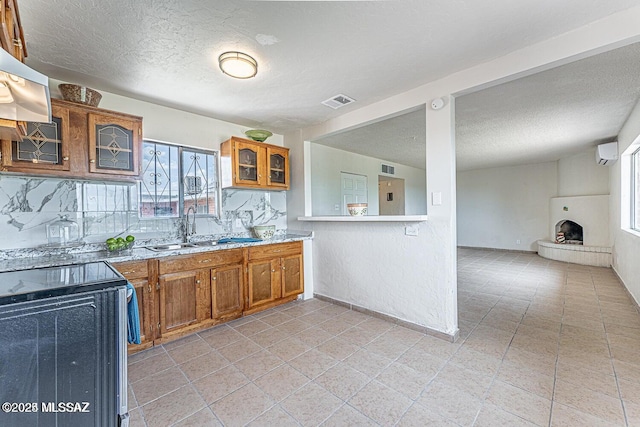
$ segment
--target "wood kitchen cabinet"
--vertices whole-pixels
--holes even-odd
[[[243,290],[244,276],[242,263],[218,268],[211,269],[212,317],[217,320],[225,320],[240,317],[244,308],[243,299]]]
[[[114,112],[52,98],[52,114],[53,120],[52,124],[36,123],[26,123],[26,136],[19,140],[2,140],[2,171],[32,174],[45,174],[51,176],[69,178],[111,179],[126,180],[138,178],[140,170],[142,139],[142,118],[126,114]]]
[[[219,250],[147,260],[114,263],[113,266],[135,287],[140,315],[141,345],[129,345],[129,353],[136,352],[224,322],[294,300],[303,290],[302,242],[293,242],[234,249]]]
[[[222,143],[220,147],[222,187],[246,188],[280,190],[286,190],[290,189],[289,172],[289,150],[285,148],[232,136],[230,139]]]
[[[15,0],[0,0],[0,47],[23,63],[27,55],[23,29],[21,24],[17,1]],[[0,119],[0,139],[4,140],[19,139],[23,138],[26,133],[26,122]]]
[[[53,104],[52,109],[52,123],[44,123],[26,122],[25,137],[18,140],[2,140],[2,162],[3,170],[22,172],[46,171],[70,171],[70,149],[69,110],[65,107]]]
[[[197,323],[203,322],[211,318],[211,306],[209,302],[207,270],[196,270],[159,275],[160,298],[159,303],[159,330],[162,337],[168,337],[174,332],[179,332]]]
[[[87,115],[88,120],[89,156],[89,172],[93,174],[107,174],[120,176],[139,176],[142,127],[142,118],[105,111],[89,111]]]
[[[157,260],[153,259],[151,260],[131,261],[112,264],[114,268],[130,282],[135,289],[139,312],[141,344],[129,344],[128,349],[130,353],[146,349],[153,345],[156,334],[156,326],[159,316],[156,301],[158,301],[158,289],[156,285],[158,281],[157,272]]]
[[[0,22],[0,43],[2,48],[10,53],[17,59],[23,62],[27,55],[25,42],[17,2],[16,0],[0,0],[0,7],[1,11]]]
[[[298,294],[302,293],[304,289],[303,282],[303,267],[302,242],[292,242],[272,245],[249,247],[248,252],[247,275],[247,294],[245,310],[246,315],[276,305],[296,299]]]
[[[241,249],[232,249],[172,257],[159,260],[159,323],[158,328],[161,339],[174,338],[242,315],[243,287],[243,254]]]

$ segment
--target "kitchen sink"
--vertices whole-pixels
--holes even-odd
[[[199,246],[193,243],[176,243],[174,244],[164,244],[152,246],[146,246],[146,248],[155,251],[164,251],[181,249],[186,248],[192,248],[197,247]]]
[[[195,242],[192,244],[198,247],[208,246],[212,246],[217,245],[218,242],[215,240],[209,240],[211,241],[207,241]]]

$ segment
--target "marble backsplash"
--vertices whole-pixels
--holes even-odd
[[[140,219],[138,213],[138,186],[134,184],[71,180],[4,175],[0,175],[0,236],[0,250],[37,247],[47,243],[46,225],[64,215],[78,223],[82,240],[88,243],[103,242],[106,238],[120,234],[132,234],[141,239],[181,239],[181,218]],[[286,210],[286,192],[274,192],[230,189],[222,191],[220,217],[199,215],[196,220],[197,235],[234,236],[249,236],[254,225],[275,225],[279,233],[286,232],[287,223]]]

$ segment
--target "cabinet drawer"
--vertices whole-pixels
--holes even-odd
[[[278,244],[250,247],[248,251],[249,252],[248,259],[251,260],[284,256],[302,253],[302,242],[294,242]]]
[[[231,249],[227,250],[220,250],[189,255],[171,257],[166,259],[160,259],[159,266],[159,274],[165,274],[174,272],[195,270],[243,262],[243,258],[242,249]]]
[[[147,260],[141,260],[139,261],[130,261],[117,263],[113,263],[112,266],[121,274],[128,280],[145,278],[149,276],[148,275]]]

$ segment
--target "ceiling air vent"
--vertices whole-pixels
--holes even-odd
[[[333,97],[322,102],[322,104],[334,109],[337,109],[341,107],[356,101],[354,99],[342,94],[340,94]]]
[[[383,164],[381,164],[381,172],[386,174],[393,175],[395,174],[395,170],[394,166]]]

